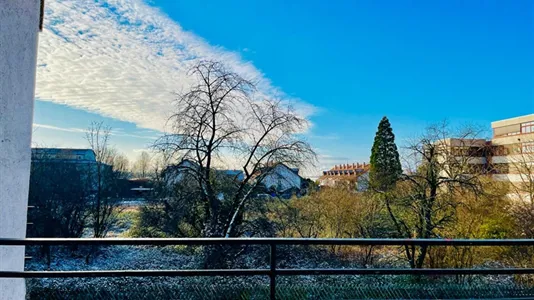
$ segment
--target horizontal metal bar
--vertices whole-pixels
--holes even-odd
[[[22,272],[10,271],[4,271],[0,272],[0,278],[63,278],[86,277],[180,277],[203,276],[265,276],[274,273],[268,269],[209,269],[207,270],[108,270],[86,271],[26,271]],[[501,275],[524,274],[534,274],[534,268],[514,268],[492,269],[408,269],[377,268],[373,269],[278,269],[274,272],[275,276],[323,275]]]
[[[0,246],[28,245],[222,245],[267,245],[271,244],[282,245],[351,245],[355,246],[378,245],[388,246],[417,245],[444,246],[534,246],[534,239],[347,239],[343,238],[339,239],[319,238],[315,239],[299,238],[32,238],[20,239],[0,238]]]
[[[295,269],[276,269],[276,275],[283,276],[314,275],[499,275],[522,274],[534,274],[534,268],[514,268],[492,269],[409,269],[377,268],[372,269]]]
[[[22,272],[12,271],[0,271],[0,278],[63,278],[86,277],[156,277],[160,276],[173,277],[209,276],[262,276],[269,275],[270,271],[266,269],[210,269],[206,270],[106,270],[84,271],[26,271]]]

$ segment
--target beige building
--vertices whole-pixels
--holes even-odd
[[[351,164],[346,164],[336,165],[332,168],[330,170],[324,171],[321,177],[319,177],[318,182],[319,186],[330,186],[330,187],[342,184],[348,184],[355,185],[359,191],[365,190],[367,186],[366,182],[368,177],[368,172],[371,166],[367,163],[353,163]]]
[[[443,176],[448,176],[449,168],[457,167],[463,169],[453,171],[468,174],[487,174],[497,181],[510,183],[509,197],[522,200],[532,199],[534,194],[534,114],[492,122],[493,135],[492,140],[448,138],[436,142],[440,153],[439,160],[446,167],[441,171]]]
[[[490,166],[490,162],[488,156],[491,148],[490,143],[484,139],[452,138],[448,138],[437,141],[434,145],[434,149],[438,151],[438,162],[444,167],[440,174],[441,176],[446,177],[454,173],[477,174],[484,174],[489,172]]]
[[[492,149],[492,154],[491,161],[494,171],[492,176],[495,180],[509,182],[511,187],[510,196],[520,199],[532,199],[534,192],[534,114],[523,116],[492,122],[493,136],[491,141]]]

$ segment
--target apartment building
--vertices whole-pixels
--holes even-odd
[[[447,176],[448,166],[447,160],[454,161],[453,165],[461,159],[462,163],[455,164],[466,169],[461,171],[470,174],[487,174],[497,181],[510,183],[509,197],[519,199],[532,199],[534,194],[534,114],[492,122],[493,136],[491,140],[450,138],[438,141],[439,149],[441,154],[439,158],[446,167],[442,172],[441,176]]]
[[[492,153],[491,162],[494,169],[493,179],[510,183],[510,195],[512,198],[532,200],[534,193],[534,114],[523,116],[492,122],[493,136],[491,141],[492,149]]]
[[[534,114],[524,116],[498,121],[492,122],[493,136],[491,142],[493,149],[492,163],[498,172],[493,178],[497,180],[516,182],[524,180],[520,170],[523,163],[534,163]]]
[[[445,138],[434,143],[433,147],[437,152],[437,156],[438,162],[444,167],[440,172],[440,176],[446,177],[453,173],[483,174],[489,172],[491,168],[488,154],[491,150],[490,142],[483,139],[451,138]],[[461,171],[457,169],[461,167]]]
[[[330,170],[324,171],[321,177],[319,177],[318,182],[320,186],[333,186],[341,184],[352,184],[356,185],[357,189],[361,191],[365,190],[367,187],[368,176],[368,172],[370,168],[370,164],[366,163],[353,163],[351,164],[346,164],[336,165],[332,168]]]

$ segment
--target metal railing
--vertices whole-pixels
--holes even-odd
[[[199,269],[177,270],[121,270],[77,271],[0,271],[0,278],[38,278],[93,277],[142,277],[165,276],[185,277],[194,276],[270,276],[270,299],[276,299],[276,276],[321,275],[493,275],[534,274],[534,268],[486,268],[482,269],[434,268],[425,269],[391,268],[359,268],[337,269],[293,269],[277,268],[276,250],[278,245],[325,245],[348,246],[445,246],[534,246],[534,239],[481,239],[477,240],[467,239],[335,239],[269,238],[110,238],[106,239],[84,238],[38,238],[16,239],[0,238],[0,246],[69,245],[142,245],[168,246],[173,245],[201,245],[205,246],[216,245],[268,245],[270,249],[269,268],[261,269]]]

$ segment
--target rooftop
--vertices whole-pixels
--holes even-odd
[[[365,173],[369,170],[370,166],[370,164],[363,162],[365,163],[360,163],[344,164],[336,165],[329,170],[325,171],[322,172],[322,177],[327,176],[342,176],[346,175],[350,176],[359,175]]]
[[[530,114],[528,115],[520,116],[502,120],[495,121],[491,123],[491,127],[494,128],[511,125],[534,121],[534,114]]]

